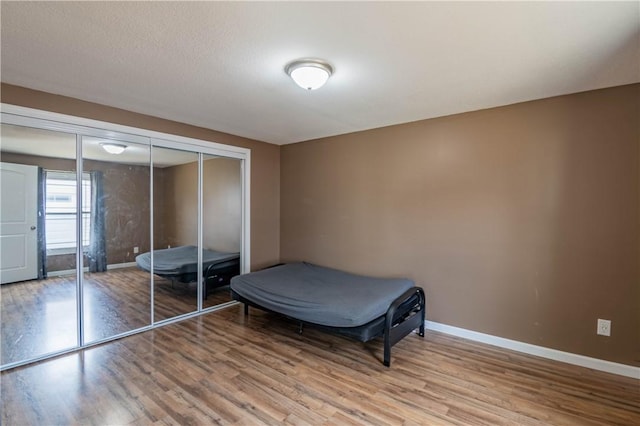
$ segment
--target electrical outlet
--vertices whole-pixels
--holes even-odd
[[[139,247],[137,246],[136,245],[133,249],[133,253],[136,254],[140,253],[139,252]]]
[[[597,322],[597,334],[600,335],[606,336],[610,336],[611,332],[611,322],[610,320],[598,319]]]

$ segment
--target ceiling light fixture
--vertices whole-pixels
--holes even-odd
[[[102,148],[108,153],[117,155],[123,153],[124,151],[127,147],[127,145],[120,144],[114,143],[101,143]]]
[[[285,71],[294,81],[299,86],[307,90],[314,90],[322,87],[333,73],[333,69],[330,64],[324,61],[316,59],[300,59],[290,63],[285,67]]]

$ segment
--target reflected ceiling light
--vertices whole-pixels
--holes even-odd
[[[101,143],[102,148],[108,153],[117,155],[123,153],[124,151],[127,147],[127,145],[114,143]]]
[[[294,81],[299,86],[307,90],[314,90],[323,86],[334,71],[331,65],[324,61],[316,59],[300,59],[290,63],[285,67],[285,71]]]

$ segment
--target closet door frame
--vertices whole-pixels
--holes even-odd
[[[8,104],[0,103],[0,123],[76,134],[76,153],[77,175],[81,176],[83,159],[82,154],[82,137],[91,137],[111,139],[149,146],[150,152],[150,247],[153,248],[153,147],[170,148],[190,151],[198,154],[198,246],[202,248],[202,167],[203,155],[213,155],[241,160],[241,198],[242,202],[241,215],[241,256],[240,273],[250,273],[250,187],[251,153],[250,149],[127,126]],[[76,284],[76,301],[78,346],[19,361],[8,363],[0,366],[0,371],[25,365],[87,348],[124,337],[146,331],[178,321],[207,313],[233,305],[237,303],[233,301],[203,309],[202,304],[202,268],[198,268],[198,302],[196,311],[161,321],[154,321],[153,273],[150,278],[151,296],[150,300],[151,320],[149,325],[88,343],[84,342],[83,283],[82,250],[77,247]],[[82,221],[78,220],[76,230],[77,236],[82,235]],[[198,264],[202,265],[202,253],[199,249]]]

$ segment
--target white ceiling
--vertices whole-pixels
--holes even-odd
[[[434,117],[640,81],[640,2],[308,2],[1,2],[1,78],[3,82],[69,96],[277,144],[284,144]],[[336,71],[325,87],[309,93],[296,86],[283,71],[287,62],[304,57],[319,57],[331,63]]]

